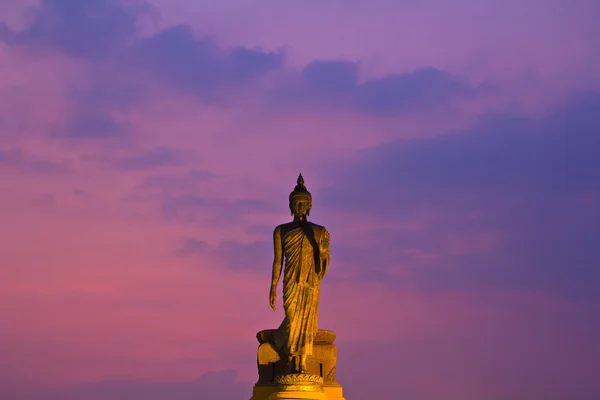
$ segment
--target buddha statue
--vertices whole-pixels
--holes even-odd
[[[307,357],[313,354],[313,342],[318,329],[318,311],[320,288],[320,282],[326,274],[330,259],[329,243],[331,238],[325,227],[310,222],[306,219],[310,214],[312,203],[312,196],[304,185],[304,179],[300,173],[295,189],[289,194],[289,205],[293,221],[277,226],[274,231],[274,257],[269,301],[272,309],[276,311],[276,289],[283,269],[283,302],[285,317],[273,337],[275,347],[288,363],[290,373],[306,373]]]

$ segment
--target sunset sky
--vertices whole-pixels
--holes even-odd
[[[280,287],[276,314],[268,306],[274,226],[291,220],[287,199],[301,171],[313,196],[312,220],[331,232],[331,267],[322,285],[319,326],[337,332],[338,377],[348,400],[596,400],[600,399],[600,5],[596,0],[317,0],[294,1],[221,0],[0,0],[0,400],[247,400],[256,381],[256,331],[277,327],[283,317]]]

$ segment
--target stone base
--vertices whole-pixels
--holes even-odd
[[[276,384],[256,384],[253,389],[253,393],[250,400],[271,400],[270,396],[276,393]],[[327,395],[326,400],[346,400],[343,396],[343,389],[341,385],[337,384],[328,384],[326,383],[321,385],[323,390],[323,393]],[[275,397],[278,399],[292,399],[295,397],[283,397]],[[307,399],[307,397],[296,397],[302,399]]]
[[[323,393],[307,392],[300,391],[298,392],[291,392],[273,393],[269,398],[269,400],[324,400],[328,400],[327,394]]]

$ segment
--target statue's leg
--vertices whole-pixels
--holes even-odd
[[[300,356],[299,371],[299,372],[304,373],[308,372],[307,371],[306,364],[307,366],[307,354],[306,356],[305,354]]]
[[[290,355],[288,355],[287,358],[287,364],[286,373],[294,373],[296,370],[296,357],[294,357]]]
[[[295,356],[294,359],[294,372],[300,372],[300,367],[301,369],[300,362],[300,358],[299,356]]]

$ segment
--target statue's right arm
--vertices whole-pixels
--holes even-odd
[[[272,279],[269,297],[269,302],[272,309],[276,312],[276,290],[277,286],[280,276],[283,264],[281,238],[280,227],[278,226],[275,230],[273,235],[274,241],[274,258],[272,272]]]
[[[274,249],[274,258],[272,270],[272,279],[271,286],[276,287],[278,283],[282,269],[283,263],[282,251],[281,236],[281,229],[279,226],[275,228],[273,235]]]

